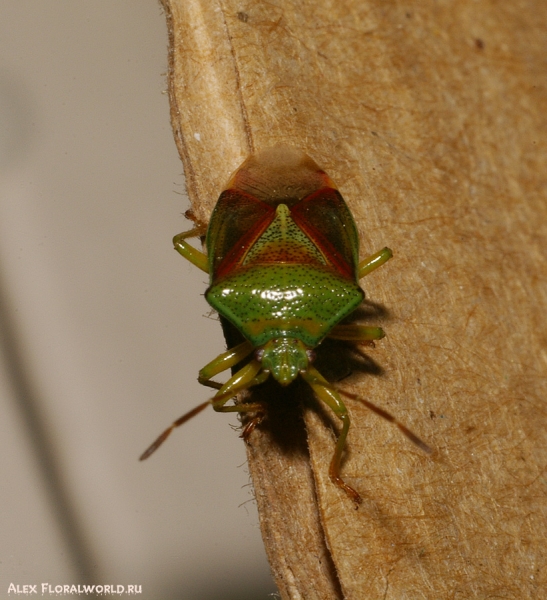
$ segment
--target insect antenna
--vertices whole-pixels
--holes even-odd
[[[159,447],[167,438],[174,429],[180,426],[198,414],[211,404],[211,400],[208,400],[197,406],[185,414],[175,421],[164,431],[161,434],[147,449],[139,458],[140,461],[147,459],[150,455],[156,451]]]
[[[415,434],[399,421],[392,415],[386,411],[369,401],[355,394],[342,390],[337,390],[342,394],[362,403],[373,412],[375,413],[389,422],[397,426],[402,433],[413,443],[426,453],[430,454],[434,451],[430,447]]]

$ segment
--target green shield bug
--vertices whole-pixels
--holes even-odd
[[[316,396],[330,408],[342,424],[329,469],[330,479],[358,505],[361,496],[341,478],[340,465],[350,425],[350,417],[338,391],[313,366],[315,350],[326,337],[357,342],[371,343],[384,337],[382,328],[340,323],[363,302],[364,294],[358,281],[375,270],[393,256],[387,247],[359,262],[359,234],[348,207],[331,179],[313,160],[301,151],[283,146],[278,146],[250,156],[234,174],[220,196],[207,227],[199,225],[173,238],[175,249],[190,262],[209,274],[210,284],[205,296],[209,304],[241,333],[245,341],[221,354],[200,371],[198,381],[217,390],[213,398],[201,404],[174,422],[141,456],[142,461],[155,451],[173,430],[211,404],[216,411],[254,414],[244,427],[242,436],[246,441],[265,416],[267,407],[261,403],[251,402],[227,405],[238,393],[264,382],[271,376],[284,387],[300,377],[309,384]],[[429,447],[388,413],[366,400],[358,398],[370,409],[396,425],[410,440],[429,453]],[[212,381],[213,377],[245,360],[245,364],[224,385]],[[207,256],[189,245],[186,239],[206,235]]]

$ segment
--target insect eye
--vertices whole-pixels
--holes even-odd
[[[264,349],[262,348],[260,348],[255,351],[255,358],[260,362],[262,361],[264,354]]]
[[[306,352],[309,363],[313,363],[316,357],[316,355],[315,351],[311,349],[307,349]]]

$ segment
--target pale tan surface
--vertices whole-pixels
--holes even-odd
[[[327,468],[334,436],[314,411],[306,411],[312,471],[317,485],[317,508],[304,449],[287,455],[268,439],[268,430],[253,437],[249,456],[268,550],[283,598],[334,598],[340,595],[328,567],[318,513],[345,598],[538,598],[547,595],[545,553],[547,439],[545,433],[547,273],[546,188],[547,99],[546,86],[547,16],[543,2],[416,2],[403,5],[359,0],[261,3],[246,1],[165,0],[172,42],[171,95],[173,121],[196,215],[206,219],[227,177],[252,150],[283,142],[303,148],[333,177],[357,217],[363,256],[389,244],[396,257],[363,283],[369,299],[383,306],[387,314],[370,322],[382,323],[389,337],[367,353],[383,371],[382,377],[354,371],[340,386],[362,394],[399,417],[437,451],[432,459],[423,455],[396,431],[353,401],[348,403],[353,419],[344,474],[365,498],[359,511],[327,480]]]

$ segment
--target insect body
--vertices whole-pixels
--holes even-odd
[[[359,262],[359,237],[353,218],[344,200],[326,173],[307,155],[294,149],[279,146],[249,157],[236,172],[221,195],[213,212],[206,233],[207,256],[187,244],[187,238],[205,235],[205,228],[199,226],[174,238],[175,250],[210,275],[210,285],[206,292],[206,299],[217,312],[239,330],[245,341],[217,357],[199,372],[199,381],[218,390],[214,397],[174,422],[140,458],[145,459],[163,442],[172,430],[211,404],[217,412],[255,413],[241,434],[246,440],[265,415],[265,406],[255,402],[226,405],[239,392],[263,383],[270,375],[284,387],[300,376],[310,385],[317,397],[327,405],[343,424],[329,468],[330,479],[356,502],[360,502],[360,495],[344,481],[340,474],[340,464],[350,425],[348,412],[338,392],[313,366],[314,350],[326,337],[363,342],[381,339],[385,335],[381,328],[339,323],[359,306],[365,296],[358,281],[385,263],[393,254],[388,247]],[[223,385],[211,381],[214,376],[249,358],[248,362]],[[426,449],[425,445],[392,417],[367,401],[363,401],[369,408],[397,424],[408,437]]]

